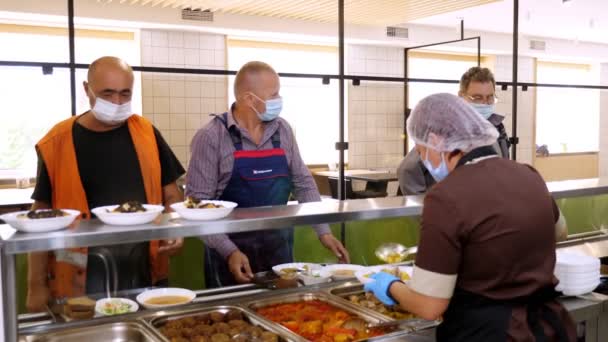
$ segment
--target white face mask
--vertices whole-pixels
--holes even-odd
[[[131,101],[118,105],[98,97],[95,100],[95,104],[92,111],[96,119],[104,123],[112,125],[119,124],[125,121],[132,115],[133,115],[131,107]]]

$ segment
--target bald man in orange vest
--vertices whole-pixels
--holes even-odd
[[[90,102],[91,110],[58,123],[35,145],[39,157],[37,183],[32,197],[35,201],[33,209],[49,208],[81,210],[84,218],[90,218],[92,208],[135,200],[144,203],[165,205],[168,211],[170,204],[183,200],[183,195],[175,182],[185,171],[157,129],[146,119],[131,112],[131,101],[134,77],[131,67],[119,58],[103,57],[90,64],[87,80],[83,85]],[[118,273],[118,290],[150,286],[168,282],[168,257],[181,250],[183,239],[86,248],[77,248],[29,254],[27,307],[30,312],[43,311],[50,299],[80,296],[89,293],[103,292],[105,271],[100,255],[114,259]]]

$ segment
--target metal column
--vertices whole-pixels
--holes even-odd
[[[512,69],[513,67],[512,84],[512,93],[513,91],[512,100],[512,150],[511,155],[513,160],[516,160],[517,156],[517,146],[518,142],[517,131],[517,110],[518,88],[518,30],[519,8],[519,0],[514,0],[513,25],[513,49],[512,56],[513,62]]]
[[[481,67],[481,37],[478,37],[477,42],[477,66],[480,67]]]
[[[344,105],[344,89],[345,85],[344,80],[344,62],[345,58],[344,49],[344,0],[339,0],[338,5],[339,46],[339,71],[338,75],[339,87],[339,141],[336,145],[339,155],[339,162],[338,193],[338,200],[346,200],[345,176],[344,175],[345,171],[344,162],[344,152],[348,149],[348,145],[344,140],[345,110]],[[343,245],[346,246],[346,235],[345,222],[341,222],[340,231],[340,239]]]
[[[76,116],[76,87],[75,74],[76,70],[75,55],[75,39],[74,16],[74,0],[68,0],[68,22],[69,44],[69,55],[70,83],[71,105],[71,112],[72,116]]]
[[[3,319],[4,330],[3,335],[4,341],[17,341],[18,334],[17,317],[18,312],[17,308],[16,279],[16,262],[15,255],[9,254],[5,254],[3,250],[0,250],[0,264],[2,283],[3,299],[2,297],[3,313]]]
[[[339,170],[338,193],[338,199],[343,200],[346,198],[345,193],[344,164],[344,153],[345,149],[344,132],[345,117],[344,108],[344,0],[339,0],[339,56],[339,72],[338,76],[339,84],[339,142],[337,148],[339,152]]]
[[[404,51],[404,107],[403,140],[404,138],[403,147],[403,155],[405,156],[409,151],[407,131],[407,121],[409,117],[410,113],[409,106],[409,86],[408,82],[409,78],[409,70],[408,66],[409,62],[408,58],[409,48],[405,48]]]

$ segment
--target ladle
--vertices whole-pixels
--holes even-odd
[[[375,251],[375,255],[381,260],[387,263],[391,264],[395,263],[399,263],[406,259],[410,254],[415,254],[417,251],[417,246],[415,246],[408,248],[398,243],[384,243],[377,247]]]

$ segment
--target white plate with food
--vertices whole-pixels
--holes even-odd
[[[191,197],[188,197],[185,201],[172,204],[171,208],[177,212],[182,218],[189,220],[217,220],[228,216],[237,205],[237,203],[227,201],[213,200],[198,200]]]
[[[277,265],[272,268],[273,272],[278,275],[285,278],[297,278],[301,280],[306,285],[328,282],[331,279],[328,277],[322,277],[320,273],[323,267],[321,265],[313,263],[307,263],[297,262],[295,263],[289,263]]]
[[[137,302],[147,309],[154,309],[170,307],[190,303],[197,295],[191,290],[180,288],[160,288],[158,289],[148,290],[140,294],[136,298]]]
[[[391,274],[399,278],[403,281],[408,281],[411,279],[413,272],[413,267],[409,266],[398,266],[387,264],[383,265],[380,265],[368,267],[363,269],[356,272],[355,273],[356,278],[362,283],[365,284],[374,280],[370,277],[373,275],[380,272],[383,272]]]
[[[334,279],[335,280],[342,280],[346,279],[355,278],[355,273],[360,270],[365,268],[364,266],[352,264],[335,264],[329,265],[324,267],[320,272],[320,276]]]
[[[0,219],[1,219],[19,231],[30,233],[40,233],[58,230],[66,228],[74,222],[76,218],[80,216],[80,211],[69,209],[40,209],[33,211],[21,211],[0,215]]]
[[[96,313],[102,316],[110,316],[124,314],[128,313],[137,312],[139,308],[138,304],[132,300],[124,298],[102,298],[104,299],[97,300],[95,308]]]
[[[97,216],[103,223],[110,225],[132,225],[145,224],[152,221],[163,212],[165,206],[159,205],[141,204],[135,201],[131,201],[118,205],[111,205],[94,208],[91,212]]]

